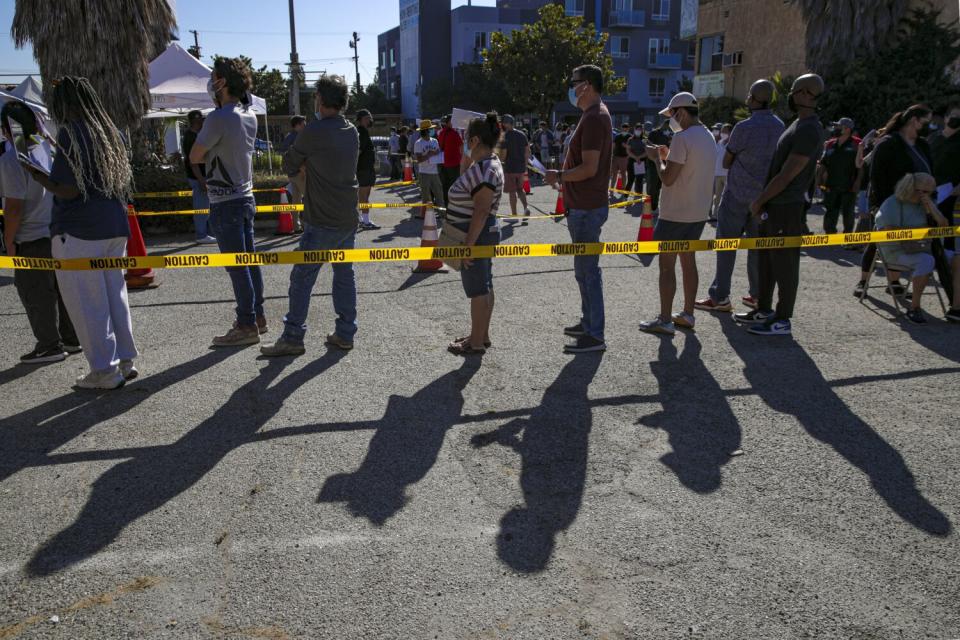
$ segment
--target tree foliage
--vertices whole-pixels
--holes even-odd
[[[715,97],[711,96],[699,100],[699,108],[700,120],[709,127],[716,123],[728,123],[733,124],[742,118],[737,116],[743,114],[738,111],[746,106],[739,100],[732,97],[723,96]]]
[[[274,68],[268,70],[266,64],[256,69],[251,58],[244,55],[235,56],[246,64],[251,71],[251,77],[252,81],[251,92],[266,101],[269,113],[275,115],[289,113],[289,95],[290,85],[288,80],[284,78],[280,70]],[[229,56],[213,55],[213,61]]]
[[[622,92],[626,87],[625,79],[615,77],[612,58],[606,51],[607,33],[597,35],[592,24],[586,24],[581,16],[566,16],[563,5],[550,3],[540,9],[537,21],[507,35],[497,32],[491,33],[489,49],[484,53],[484,68],[490,76],[502,82],[519,111],[549,114],[555,104],[567,97],[567,82],[573,69],[584,64],[595,64],[604,70],[605,93],[610,95]]]
[[[492,74],[481,64],[459,64],[454,71],[454,81],[446,80],[435,81],[424,88],[421,98],[421,102],[424,114],[439,115],[449,113],[453,107],[457,107],[483,113],[493,110],[499,113],[510,113],[515,110],[515,103],[504,82]]]
[[[375,81],[358,92],[355,85],[351,87],[348,111],[354,113],[361,109],[367,109],[374,114],[393,114],[400,113],[400,104],[395,100],[390,100],[385,93],[381,90]]]
[[[851,117],[863,128],[879,127],[893,114],[914,103],[925,103],[935,108],[942,107],[960,98],[960,88],[949,76],[947,71],[960,55],[960,34],[953,25],[948,26],[938,23],[938,13],[928,8],[915,9],[902,21],[894,44],[871,53],[861,52],[847,65],[834,71],[825,78],[827,90],[820,103],[820,110],[823,116],[832,120],[843,116]]]

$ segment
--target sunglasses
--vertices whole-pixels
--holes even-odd
[[[576,86],[581,83],[585,82],[585,80],[581,79],[572,79],[567,82],[567,84],[568,88],[572,88]]]

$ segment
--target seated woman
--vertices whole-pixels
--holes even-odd
[[[454,183],[449,190],[446,222],[466,234],[466,246],[497,245],[501,239],[496,215],[503,191],[504,175],[500,160],[494,153],[500,134],[497,113],[488,113],[485,119],[476,118],[470,122],[465,136],[472,164]],[[482,355],[490,344],[489,329],[494,303],[492,276],[492,261],[489,257],[462,261],[461,276],[465,293],[471,302],[471,330],[469,335],[451,342],[447,349],[457,355]]]
[[[896,185],[895,193],[882,203],[876,217],[876,229],[888,231],[896,229],[923,228],[930,226],[928,218],[938,226],[945,227],[949,224],[931,200],[931,195],[937,190],[934,177],[926,173],[907,173]],[[911,306],[905,317],[914,324],[924,324],[926,321],[920,307],[923,292],[929,277],[936,267],[935,259],[929,251],[929,242],[926,250],[918,251],[919,247],[912,241],[883,243],[878,245],[890,270],[901,270],[911,272],[913,287]],[[945,249],[945,257],[951,266],[953,277],[953,305],[945,318],[951,322],[960,322],[960,255]]]

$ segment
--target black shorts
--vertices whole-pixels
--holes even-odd
[[[374,169],[357,169],[357,179],[360,187],[371,187],[375,185],[376,181],[376,174]]]
[[[658,219],[654,231],[653,239],[656,241],[691,241],[700,239],[706,222],[685,223]]]

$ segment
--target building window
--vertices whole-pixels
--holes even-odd
[[[488,34],[485,32],[475,32],[475,38],[474,49],[478,51],[487,50],[487,38]]]
[[[610,46],[611,56],[615,58],[629,58],[630,53],[629,48],[630,42],[630,38],[625,36],[610,36]]]
[[[391,68],[396,66],[396,61],[395,48],[391,48],[389,54],[390,64]]]
[[[665,78],[649,78],[649,95],[650,99],[663,100],[665,93]]]
[[[659,55],[664,54],[668,54],[670,51],[670,38],[651,38],[649,41],[649,48],[648,63],[652,65],[656,64]]]
[[[386,66],[386,51],[381,49],[380,54],[380,68],[385,70]]]
[[[620,12],[624,12],[641,11],[641,4],[640,0],[613,0],[613,11]]]
[[[706,74],[722,71],[724,38],[723,34],[706,37],[700,39],[700,58],[697,65],[697,70],[698,74]]]
[[[654,0],[654,10],[651,18],[655,21],[669,21],[670,17],[670,0]]]
[[[567,16],[583,16],[584,14],[585,0],[565,0],[565,11]]]

